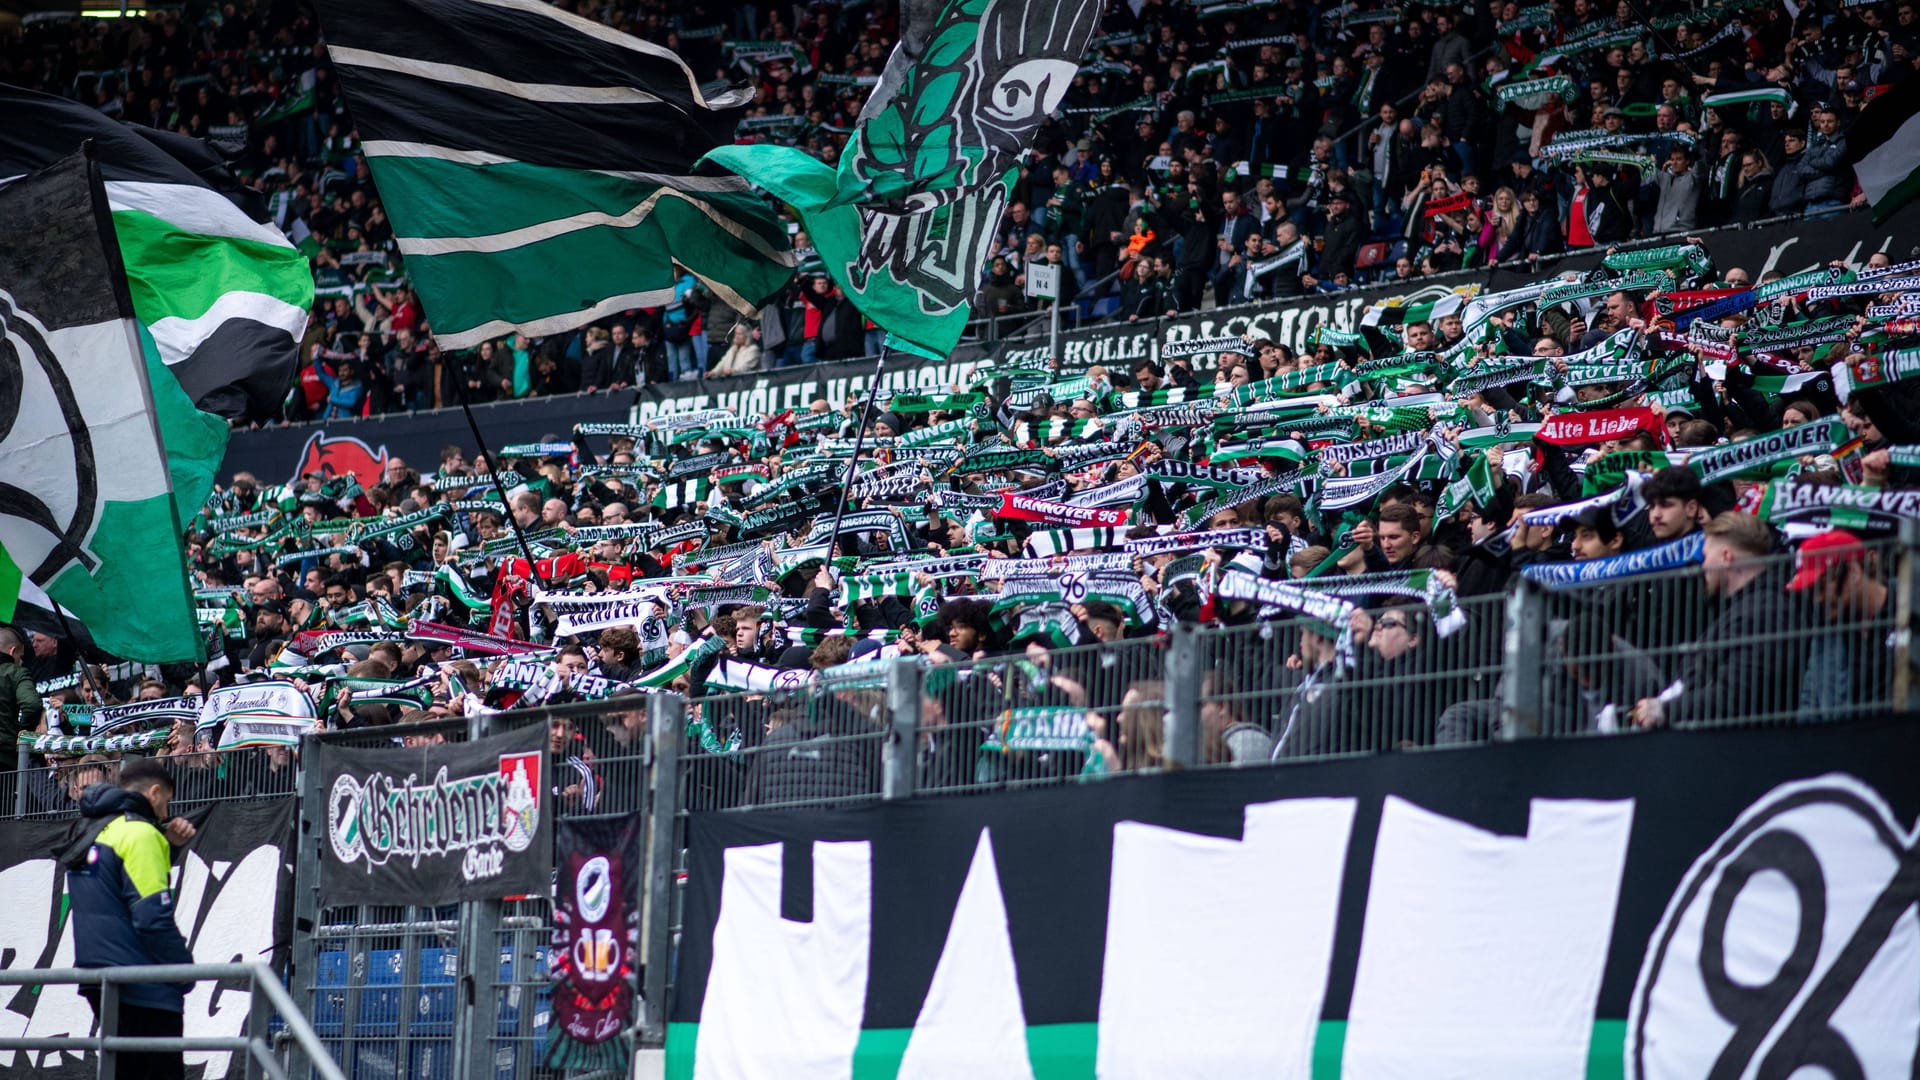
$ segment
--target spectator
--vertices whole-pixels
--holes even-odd
[[[1801,619],[1788,604],[1784,575],[1776,574],[1763,559],[1771,551],[1772,539],[1767,526],[1749,514],[1727,510],[1706,525],[1704,584],[1708,595],[1720,600],[1719,613],[1686,655],[1677,680],[1682,692],[1669,703],[1656,696],[1639,700],[1632,716],[1637,725],[1683,724],[1730,716],[1768,716],[1791,710],[1799,699],[1799,677],[1805,662],[1805,635],[1799,630]]]
[[[722,377],[749,374],[761,369],[761,348],[753,339],[755,332],[748,323],[742,322],[734,326],[727,350],[708,374],[714,377]]]
[[[1654,174],[1651,185],[1658,198],[1653,220],[1653,232],[1658,233],[1684,233],[1695,229],[1701,195],[1701,170],[1687,147],[1675,147],[1669,154],[1664,166]]]
[[[11,748],[19,734],[44,731],[42,701],[32,676],[25,666],[29,649],[19,630],[0,625],[0,742]],[[10,770],[16,767],[16,755],[0,754],[5,760],[0,769]]]

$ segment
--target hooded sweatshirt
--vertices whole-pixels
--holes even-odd
[[[75,966],[81,968],[190,963],[193,958],[176,922],[169,880],[171,849],[145,796],[105,783],[87,787],[80,800],[80,814],[88,824],[63,856],[74,927]],[[188,984],[139,983],[122,986],[121,999],[126,1004],[170,1012],[181,1012]]]

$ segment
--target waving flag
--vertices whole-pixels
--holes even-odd
[[[798,259],[770,209],[739,177],[695,175],[695,160],[731,135],[748,91],[708,97],[686,64],[670,51],[537,0],[320,0],[316,8],[405,262],[441,346],[460,350],[517,329],[533,336],[564,332],[626,309],[664,305],[675,300],[676,262],[701,280],[713,296],[746,314],[786,284]]]
[[[250,216],[229,197],[239,186],[211,150],[196,140],[114,121],[84,105],[0,83],[0,180],[47,168],[73,154],[90,139],[103,176],[136,313],[173,377],[202,411],[226,418],[260,419],[274,414],[283,402],[297,367],[298,346],[313,302],[312,277],[305,258],[276,228]],[[164,431],[170,450],[186,433]]]
[[[1875,224],[1883,223],[1901,207],[1920,194],[1920,81],[1909,79],[1876,97],[1863,109],[1848,137],[1848,152],[1861,188],[1871,203]]]
[[[182,528],[159,435],[169,416],[197,411],[151,348],[144,350],[98,168],[78,155],[47,170],[0,186],[0,311],[0,549],[14,570],[0,575],[8,592],[0,607],[12,606],[30,582],[86,624],[98,646],[127,659],[160,662],[204,659],[180,537]]]
[[[1009,198],[1017,159],[1070,87],[1100,17],[1095,0],[903,0],[901,37],[835,170],[797,148],[772,145],[724,146],[707,156],[774,193],[797,211],[835,281],[865,316],[888,331],[894,341],[943,358],[959,340],[986,255]]]

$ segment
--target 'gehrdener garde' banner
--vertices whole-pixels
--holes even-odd
[[[409,748],[369,749],[320,744],[314,758],[327,798],[328,843],[322,846],[321,888],[326,903],[434,905],[546,891],[551,883],[549,785],[544,774],[546,726],[534,725],[523,730],[474,742]]]

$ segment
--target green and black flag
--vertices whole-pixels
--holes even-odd
[[[798,212],[832,276],[863,314],[888,331],[893,342],[944,357],[960,339],[981,269],[1009,197],[1017,159],[1070,87],[1100,19],[1098,0],[903,0],[901,37],[835,169],[797,148],[773,145],[724,146],[707,156],[783,199]]]
[[[668,50],[538,0],[319,0],[329,50],[412,280],[443,348],[468,348],[516,329],[534,336],[564,332],[626,309],[663,305],[675,300],[676,261],[733,309],[750,312],[785,286],[797,261],[786,234],[765,202],[739,176],[695,174],[699,156],[730,137],[750,91],[708,96],[684,61]]]
[[[49,167],[74,154],[89,140],[103,176],[136,315],[174,379],[201,410],[228,419],[264,419],[278,412],[298,366],[298,348],[314,298],[308,261],[276,227],[265,223],[265,206],[243,189],[205,142],[113,120],[83,104],[0,83],[0,182]],[[189,436],[184,431],[166,431],[167,444],[174,449]],[[175,478],[182,491],[194,485]]]
[[[161,662],[205,659],[181,544],[182,508],[177,506],[161,432],[186,414],[200,415],[152,349],[143,347],[104,186],[94,163],[78,155],[0,189],[0,317],[0,615],[9,616],[22,596],[42,606],[59,605],[79,618],[100,648],[126,659]]]
[[[1847,137],[1849,160],[1871,205],[1875,224],[1885,223],[1898,209],[1920,196],[1920,83],[1910,78],[1874,98],[1859,115]]]

